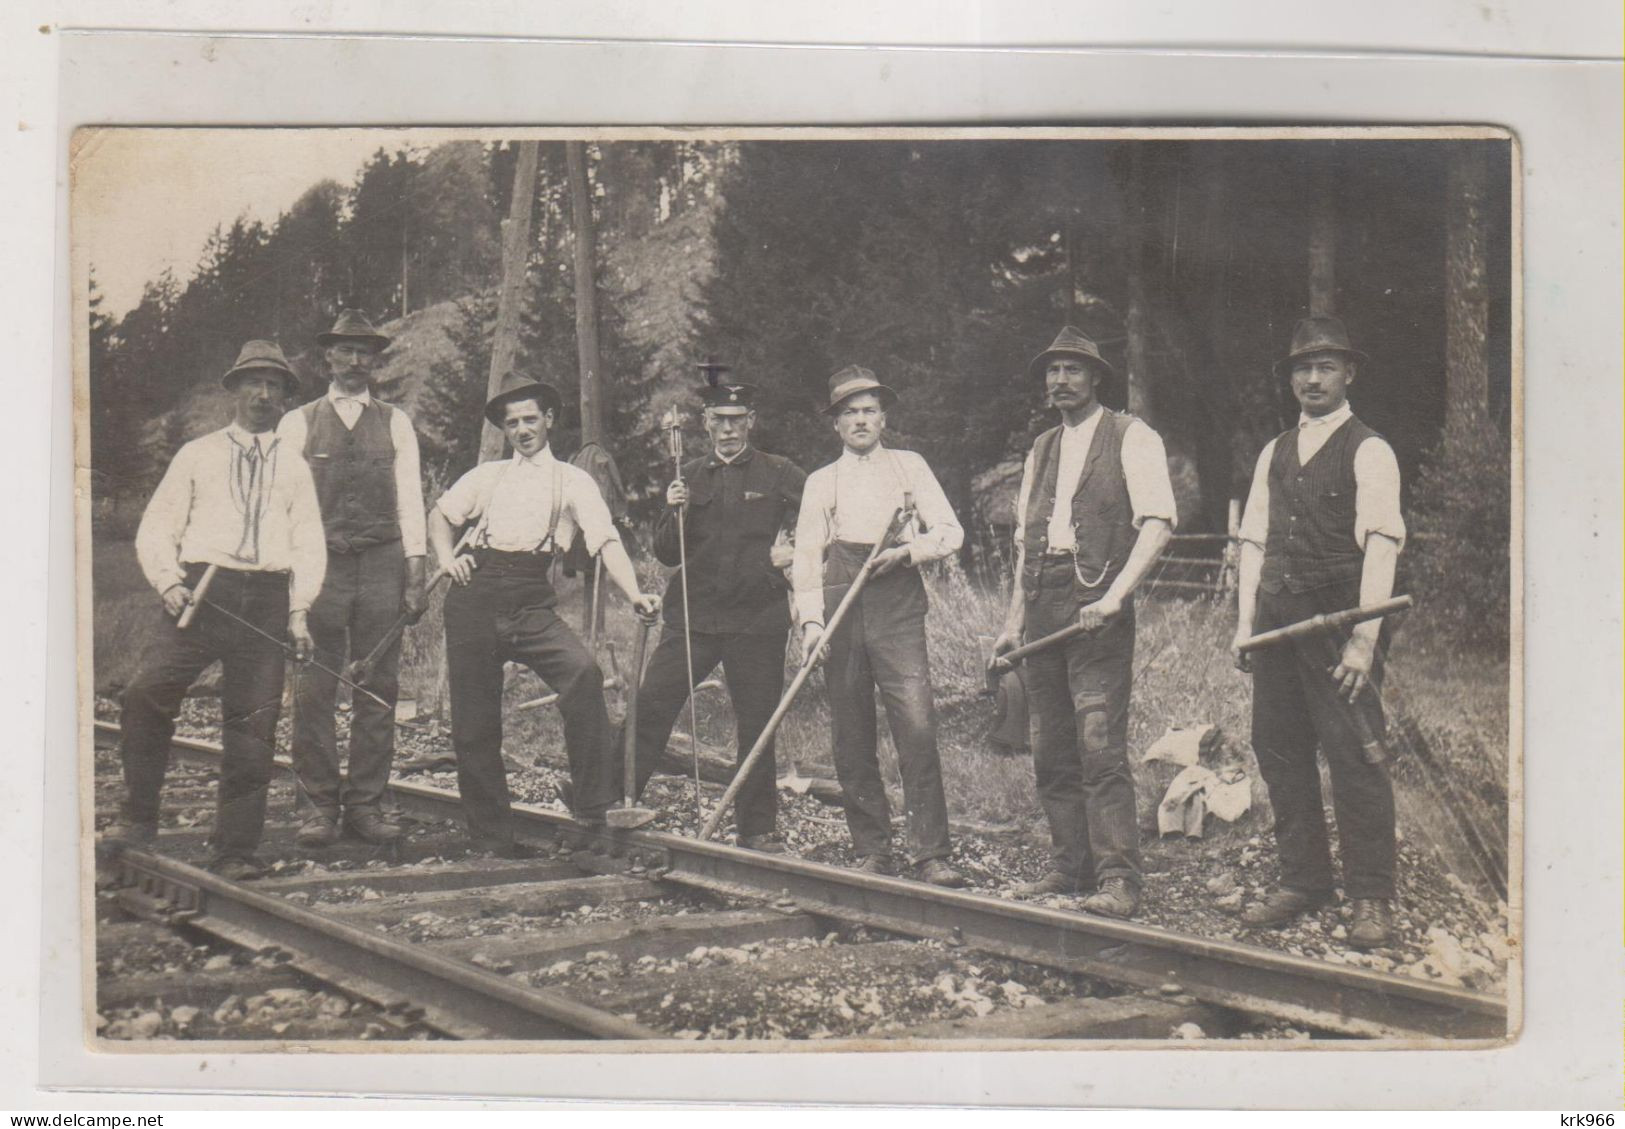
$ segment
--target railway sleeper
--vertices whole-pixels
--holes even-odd
[[[660,886],[646,880],[616,876],[593,876],[402,895],[394,899],[323,907],[324,913],[352,924],[388,925],[398,923],[415,914],[429,912],[445,917],[504,915],[537,916],[561,909],[623,901],[658,899],[662,893]]]

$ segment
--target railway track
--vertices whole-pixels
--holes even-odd
[[[1210,1036],[1270,1022],[1358,1038],[1494,1040],[1506,1035],[1506,1004],[1485,994],[1082,914],[867,874],[663,833],[584,828],[559,812],[516,804],[523,839],[540,849],[536,860],[462,859],[457,796],[442,789],[397,780],[391,801],[415,826],[405,845],[390,850],[351,843],[319,853],[290,851],[293,826],[277,820],[291,805],[273,795],[264,854],[293,862],[264,880],[233,884],[201,869],[218,746],[178,738],[163,830],[154,851],[128,851],[105,861],[100,879],[108,909],[223,946],[257,967],[309,978],[336,991],[368,1037],[486,1039],[899,1038],[903,1039],[1162,1038],[1191,1023]],[[99,1006],[140,993],[106,971],[99,979]],[[116,726],[96,723],[97,747],[116,742]],[[99,800],[116,795],[117,779],[101,773]],[[198,991],[186,976],[171,976],[175,991]],[[292,796],[285,762],[276,789]],[[104,971],[118,945],[99,945]],[[219,966],[225,949],[204,959]]]

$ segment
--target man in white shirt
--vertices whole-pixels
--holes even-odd
[[[963,531],[926,461],[915,453],[882,446],[887,410],[897,396],[868,370],[850,365],[831,376],[828,413],[843,444],[842,455],[807,478],[798,516],[792,574],[804,663],[812,661],[820,646],[827,646],[826,677],[831,707],[833,755],[859,869],[878,874],[893,874],[890,809],[878,764],[875,695],[878,686],[897,753],[904,794],[906,847],[914,878],[941,886],[963,886],[964,880],[946,861],[952,852],[941,772],[925,630],[927,596],[917,566],[949,556],[962,545]],[[910,501],[916,513],[898,544],[881,553],[864,589],[831,639],[824,639],[824,625],[899,507]]]
[[[1043,376],[1049,405],[1060,411],[1062,424],[1039,435],[1026,462],[1017,505],[1017,565],[1010,606],[994,656],[1080,621],[1092,630],[1026,660],[1026,685],[1035,728],[1033,747],[1036,785],[1053,836],[1051,870],[1017,892],[1027,895],[1078,894],[1098,886],[1082,903],[1085,910],[1121,919],[1138,911],[1142,877],[1134,782],[1126,751],[1135,633],[1133,594],[1167,544],[1177,516],[1162,439],[1141,420],[1105,409],[1098,396],[1102,382],[1117,378],[1091,339],[1069,325],[1029,365],[1029,374]]]
[[[146,845],[156,839],[160,797],[179,705],[190,686],[213,661],[222,662],[223,754],[211,867],[234,880],[262,873],[253,858],[262,834],[287,657],[283,639],[300,660],[310,657],[314,645],[307,626],[308,611],[322,585],[326,558],[319,505],[310,472],[296,452],[285,450],[272,431],[299,380],[279,348],[269,341],[249,341],[221,382],[233,394],[234,417],[231,425],[185,444],[177,453],[143,514],[134,545],[143,574],[162,598],[167,617],[122,700],[123,826],[109,838],[130,845]],[[184,630],[175,622],[198,599],[194,620]],[[215,571],[203,598],[194,595],[211,565]]]
[[[399,838],[402,829],[383,815],[381,808],[394,754],[399,636],[370,664],[362,684],[376,697],[356,693],[352,700],[347,772],[341,772],[335,729],[337,673],[347,660],[369,656],[405,610],[417,616],[425,606],[425,533],[418,444],[412,422],[403,411],[372,396],[368,380],[376,358],[390,343],[360,311],[344,310],[331,330],[316,337],[331,379],[326,395],[285,415],[277,431],[286,450],[302,455],[312,472],[322,509],[328,554],[325,582],[309,616],[318,663],[302,668],[296,676],[292,755],[304,821],[296,839],[302,847],[327,847],[338,839],[341,818],[352,835],[371,843],[389,843]]]
[[[1267,444],[1259,456],[1240,532],[1237,646],[1249,636],[1323,613],[1383,601],[1392,595],[1397,559],[1405,538],[1397,461],[1389,444],[1351,413],[1346,394],[1365,355],[1352,347],[1341,320],[1314,316],[1297,323],[1288,355],[1276,367],[1287,372],[1301,411],[1299,424]],[[1380,692],[1387,639],[1381,620],[1370,620],[1342,634],[1236,655],[1237,666],[1254,677],[1252,741],[1274,812],[1283,883],[1272,895],[1245,910],[1242,919],[1254,926],[1278,926],[1333,899],[1333,876],[1316,753],[1317,744],[1330,768],[1345,893],[1353,905],[1348,942],[1358,948],[1377,948],[1392,941],[1396,827],[1392,789],[1386,766],[1365,761],[1357,714],[1372,735],[1384,731]]]
[[[557,692],[571,777],[570,806],[577,819],[597,825],[621,795],[599,664],[556,610],[556,595],[549,580],[550,559],[580,531],[589,555],[601,555],[607,574],[643,617],[653,617],[661,607],[658,596],[644,594],[597,486],[588,473],[553,457],[547,437],[562,404],[555,389],[511,373],[485,408],[486,418],[502,429],[513,449],[512,457],[479,465],[462,476],[435,504],[427,518],[429,544],[453,581],[444,609],[454,748],[457,756],[459,788],[474,849],[501,856],[522,857],[529,853],[515,838],[501,745],[505,661],[524,662]],[[471,525],[467,551],[454,554],[454,529]]]

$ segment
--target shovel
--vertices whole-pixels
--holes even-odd
[[[605,812],[605,820],[609,827],[629,830],[644,826],[656,818],[657,812],[636,805],[636,706],[649,633],[654,626],[653,622],[639,617],[637,621],[637,633],[632,677],[627,680],[627,699],[624,728],[624,801],[620,808],[611,808]]]

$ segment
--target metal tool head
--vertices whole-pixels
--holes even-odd
[[[625,830],[640,828],[655,820],[657,813],[650,809],[634,806],[609,808],[605,813],[605,821],[609,827]]]

